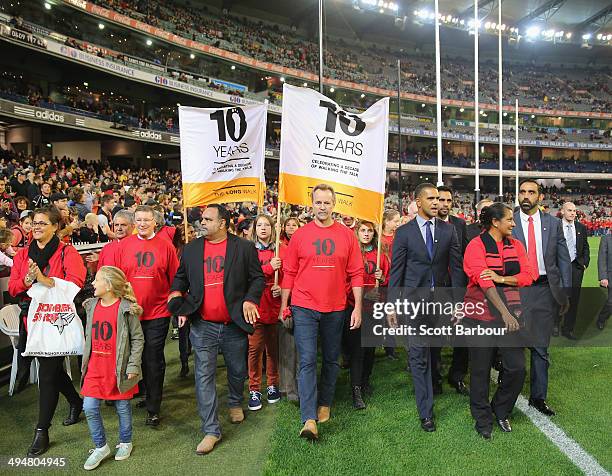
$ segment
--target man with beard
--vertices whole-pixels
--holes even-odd
[[[547,396],[549,359],[548,346],[552,333],[556,315],[565,313],[569,307],[567,290],[571,287],[571,262],[560,219],[540,211],[539,206],[544,197],[541,186],[533,179],[524,179],[519,186],[519,196],[520,210],[514,213],[514,220],[517,225],[512,233],[515,238],[521,241],[527,250],[527,255],[534,271],[534,282],[532,286],[521,289],[521,302],[525,303],[525,315],[528,320],[527,326],[531,343],[530,393],[529,404],[545,415],[552,416],[556,413],[549,407],[546,401]]]
[[[460,246],[461,256],[464,256],[467,245],[467,233],[465,220],[450,214],[453,203],[453,193],[451,188],[446,186],[438,186],[439,197],[438,218],[444,222],[452,224],[455,228]],[[448,375],[448,383],[461,395],[469,395],[469,391],[464,381],[468,368],[469,355],[467,347],[454,347],[451,366]],[[432,348],[432,373],[434,394],[442,393],[442,385],[440,372],[441,356],[440,358],[441,348]]]

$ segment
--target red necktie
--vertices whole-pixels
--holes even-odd
[[[528,251],[528,260],[532,266],[533,274],[533,279],[535,280],[539,278],[539,269],[537,257],[536,241],[535,234],[535,229],[533,221],[533,217],[530,216],[528,219],[528,239],[527,243]]]

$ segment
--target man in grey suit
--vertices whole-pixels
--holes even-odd
[[[392,261],[389,285],[389,301],[393,302],[397,298],[407,297],[414,290],[413,296],[427,294],[427,298],[432,297],[434,288],[441,287],[461,287],[466,285],[463,267],[461,249],[454,226],[437,218],[439,193],[434,184],[424,183],[416,187],[415,194],[418,213],[415,219],[398,228],[393,245]],[[433,416],[433,393],[430,348],[411,340],[409,344],[409,359],[415,392],[415,396],[422,429],[428,432],[436,431]],[[391,315],[388,320],[391,327],[397,327],[397,316]]]
[[[598,329],[603,330],[606,322],[609,318],[612,308],[612,289],[609,284],[612,279],[612,234],[607,234],[601,238],[598,255],[598,277],[600,286],[608,289],[608,299],[598,317],[597,322]]]
[[[514,220],[517,226],[513,230],[513,236],[525,245],[528,258],[537,274],[531,287],[521,288],[521,300],[525,305],[525,313],[531,333],[531,338],[534,344],[530,349],[531,353],[530,395],[529,404],[545,415],[552,416],[556,413],[546,403],[549,361],[548,346],[557,314],[565,314],[569,307],[568,291],[571,287],[571,262],[560,219],[540,211],[539,206],[544,196],[540,186],[534,179],[524,179],[519,186],[519,200],[520,210],[514,213]]]

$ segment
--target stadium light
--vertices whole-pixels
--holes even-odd
[[[280,80],[281,82],[285,82],[285,77],[282,77],[281,75]],[[234,70],[235,68],[234,64],[233,66],[232,64],[233,68]]]
[[[362,99],[365,98],[365,94],[363,92],[360,96]]]
[[[147,39],[146,41],[146,45],[149,46],[153,45],[152,44],[152,40],[151,39]]]
[[[587,40],[591,39],[592,35],[589,33],[585,34],[583,34],[582,37],[583,40]]]
[[[44,8],[47,10],[51,10],[51,5],[47,2],[44,3]]]
[[[98,26],[99,29],[102,30],[106,27],[105,26],[103,23],[99,23]]]
[[[231,70],[235,70],[236,68],[236,66],[235,65],[231,65]],[[281,81],[284,81],[284,78],[281,78]]]
[[[533,38],[537,37],[540,33],[540,28],[536,26],[531,26],[533,27],[529,27],[526,32],[527,37],[532,38]]]
[[[308,83],[304,82],[303,85],[303,87],[307,87],[308,85]]]
[[[190,55],[190,59],[195,59],[195,54],[191,53]]]
[[[597,33],[597,37],[596,35],[597,40],[601,40],[603,36],[600,32],[598,35]]]
[[[565,33],[567,34],[565,35],[567,40],[571,39],[572,35],[572,33],[571,32],[567,32],[569,33]]]
[[[462,113],[464,112],[464,108],[463,107],[458,110]]]
[[[486,22],[485,25],[485,29],[487,29],[487,30],[491,28],[491,22]]]
[[[329,90],[331,94],[332,93],[335,92],[335,88],[333,87],[332,86]]]

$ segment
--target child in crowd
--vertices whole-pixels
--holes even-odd
[[[139,319],[142,309],[137,303],[132,287],[121,270],[111,266],[102,266],[96,275],[94,282],[94,297],[84,302],[83,306],[86,312],[87,322],[85,331],[86,339],[82,365],[82,374],[81,385],[84,398],[83,408],[95,446],[84,465],[84,469],[89,470],[95,469],[111,452],[107,443],[100,408],[101,400],[114,401],[119,420],[119,442],[114,460],[125,460],[130,456],[132,449],[132,418],[130,400],[138,391],[137,383],[141,378],[141,356],[144,345],[144,337]]]

